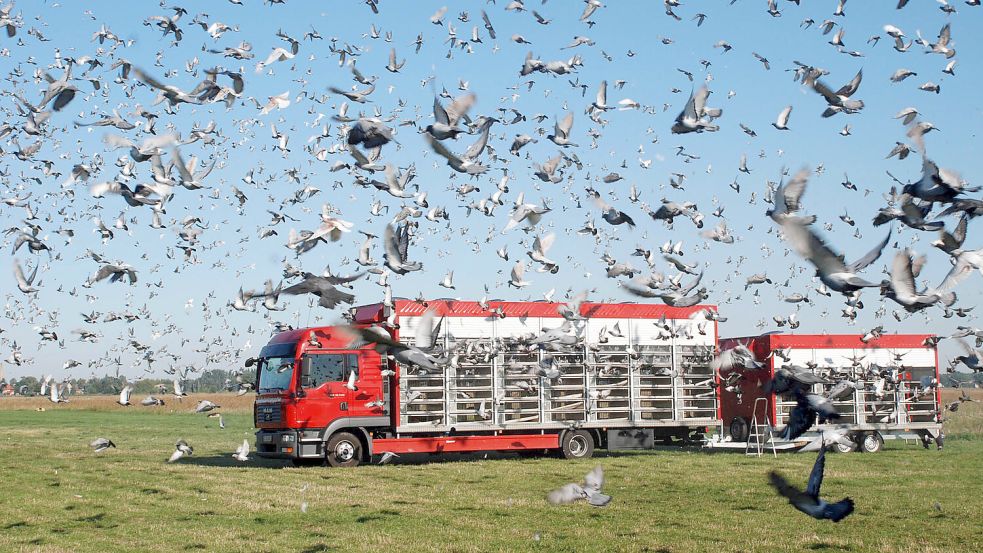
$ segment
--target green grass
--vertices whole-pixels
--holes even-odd
[[[811,520],[775,495],[766,483],[766,472],[774,467],[804,486],[815,454],[749,458],[739,454],[673,450],[604,455],[583,462],[508,457],[339,469],[287,467],[276,461],[237,463],[229,456],[244,437],[253,438],[249,413],[227,413],[225,430],[217,429],[217,420],[180,412],[156,412],[138,408],[98,411],[49,407],[45,412],[0,409],[0,551],[539,551],[889,551],[983,551],[983,438],[967,431],[949,440],[943,452],[891,442],[881,454],[830,454],[822,493],[835,501],[849,494],[856,501],[857,511],[840,524]],[[544,499],[550,489],[581,478],[594,464],[603,464],[613,502],[603,510],[586,505],[550,506]],[[179,437],[194,445],[195,455],[171,465],[164,462]],[[96,455],[87,444],[100,435],[114,440],[120,448]],[[949,419],[982,417],[980,405],[970,404]]]

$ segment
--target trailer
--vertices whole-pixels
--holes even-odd
[[[836,444],[836,449],[845,452],[857,449],[867,452],[878,452],[886,439],[917,439],[927,446],[941,434],[938,356],[933,335],[905,334],[884,335],[864,341],[864,335],[829,335],[770,334],[761,336],[722,339],[719,347],[724,350],[745,344],[764,365],[758,369],[739,367],[731,370],[742,375],[736,385],[720,387],[721,437],[711,442],[711,446],[749,449],[754,446],[760,454],[762,442],[777,449],[795,449],[814,440],[821,431],[846,428],[853,445]],[[811,392],[819,394],[827,393],[837,382],[852,382],[855,386],[832,402],[841,418],[818,426],[794,443],[774,439],[774,430],[784,426],[796,401],[767,392],[766,384],[774,377],[775,369],[784,368],[808,369],[827,380],[828,384],[814,384]],[[729,371],[719,377],[726,381]]]
[[[715,376],[710,366],[717,348],[716,306],[675,308],[664,305],[624,303],[582,303],[575,314],[564,304],[544,302],[477,302],[450,300],[416,301],[397,299],[391,305],[373,304],[351,309],[352,327],[371,329],[412,348],[418,325],[435,323],[433,356],[439,370],[394,360],[390,349],[371,343],[353,344],[351,329],[330,326],[292,330],[275,335],[257,358],[256,449],[260,457],[289,459],[298,464],[321,461],[333,466],[354,466],[380,454],[430,453],[487,451],[554,452],[568,458],[588,458],[595,448],[648,448],[659,442],[700,439],[719,419]],[[542,341],[546,333],[559,339]]]

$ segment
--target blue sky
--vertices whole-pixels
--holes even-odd
[[[906,181],[920,177],[921,158],[883,159],[906,130],[893,115],[911,105],[942,130],[926,136],[929,157],[975,184],[981,169],[975,138],[980,124],[981,12],[959,2],[956,15],[945,15],[934,2],[914,2],[899,12],[892,2],[847,2],[846,17],[833,17],[836,2],[780,3],[781,18],[768,15],[765,1],[689,2],[675,10],[682,22],[666,16],[660,2],[609,2],[592,16],[593,27],[579,21],[582,2],[526,2],[551,22],[541,26],[529,12],[504,11],[505,2],[382,2],[377,16],[362,2],[265,4],[244,0],[243,6],[222,2],[186,6],[180,44],[141,22],[149,16],[174,14],[156,3],[17,3],[24,22],[15,39],[0,37],[0,70],[19,73],[10,89],[36,104],[46,87],[33,76],[38,67],[60,78],[55,58],[95,56],[105,64],[87,74],[103,83],[97,93],[85,79],[75,83],[81,91],[66,109],[52,115],[42,149],[28,162],[13,157],[12,135],[24,146],[38,139],[16,131],[2,143],[0,197],[10,198],[30,191],[42,236],[58,259],[18,251],[15,257],[29,268],[40,262],[41,292],[30,298],[18,291],[12,270],[0,271],[6,317],[0,337],[0,359],[8,359],[16,344],[26,361],[22,366],[1,362],[7,376],[115,372],[118,357],[123,375],[142,375],[140,357],[127,343],[132,339],[177,356],[155,361],[155,375],[169,365],[232,369],[267,341],[272,320],[302,325],[338,321],[341,311],[308,306],[308,297],[280,297],[287,311],[244,313],[227,308],[238,288],[261,289],[265,279],[280,280],[284,259],[309,271],[355,272],[354,258],[363,237],[356,232],[297,257],[285,245],[289,229],[316,229],[322,203],[329,203],[358,229],[380,235],[401,201],[384,193],[355,186],[349,172],[328,172],[335,160],[351,161],[343,151],[320,162],[304,149],[325,123],[332,127],[324,147],[340,141],[332,116],[343,99],[326,87],[350,88],[351,74],[328,49],[333,39],[362,49],[355,62],[362,74],[379,76],[371,104],[350,106],[350,113],[379,111],[422,127],[432,122],[433,86],[459,96],[461,80],[478,96],[471,114],[501,117],[498,107],[515,108],[527,116],[525,123],[493,125],[490,145],[500,158],[486,175],[471,181],[453,173],[428,147],[414,126],[396,126],[398,144],[384,146],[382,159],[403,168],[415,163],[420,190],[450,213],[449,224],[423,221],[409,257],[423,261],[424,271],[390,279],[396,296],[481,298],[534,299],[555,288],[555,298],[592,287],[591,300],[632,301],[605,273],[604,252],[644,270],[644,260],[630,255],[638,245],[652,250],[669,240],[683,241],[686,261],[703,264],[710,298],[729,319],[721,328],[722,337],[776,329],[771,316],[797,313],[801,332],[860,332],[882,323],[888,332],[950,332],[973,318],[943,319],[938,308],[897,322],[872,289],[855,324],[838,316],[843,301],[814,294],[811,268],[779,241],[765,213],[765,182],[779,180],[781,169],[824,168],[811,178],[804,206],[833,228],[821,231],[848,260],[863,254],[888,231],[870,224],[892,183],[885,170]],[[110,181],[118,171],[113,162],[126,150],[108,151],[101,139],[109,132],[143,141],[142,132],[72,126],[118,110],[127,119],[137,103],[158,113],[158,135],[170,128],[186,137],[193,126],[215,121],[221,135],[214,145],[190,144],[181,153],[218,161],[203,190],[177,189],[164,217],[168,229],[152,230],[150,209],[128,207],[118,196],[92,198],[85,183],[61,186],[74,164],[104,161],[90,182]],[[110,64],[121,57],[187,92],[203,78],[202,69],[218,65],[244,73],[244,96],[228,111],[223,104],[182,105],[168,115],[148,87],[116,84]],[[562,265],[558,274],[527,272],[532,285],[519,291],[504,286],[516,258],[523,258],[535,233],[500,233],[518,191],[534,204],[545,198],[553,208],[538,228],[558,235],[550,256]],[[792,80],[793,60],[829,70],[824,80],[837,89],[863,68],[862,113],[821,119],[825,104],[820,95]],[[728,245],[707,241],[683,218],[671,229],[647,216],[641,203],[657,206],[662,198],[696,202],[712,229],[717,204],[738,242]],[[533,163],[543,163],[559,150],[544,137],[568,110],[574,113],[573,140],[584,170],[567,169],[563,184],[544,184],[533,176]],[[719,132],[675,136],[668,131],[693,89],[710,76],[710,106],[723,108]],[[864,274],[876,282],[899,245],[930,255],[922,279],[933,285],[950,269],[945,255],[929,246],[935,234],[897,227],[889,251]],[[948,60],[914,44],[907,53],[896,52],[882,27],[888,23],[933,42],[944,23],[951,22],[957,63],[954,77],[941,73]],[[86,248],[136,267],[138,284],[99,282],[89,290],[80,286],[97,267]],[[584,115],[602,80],[607,80],[609,104],[629,97],[653,111],[607,111],[603,128]],[[188,214],[207,222],[195,264],[185,264],[174,227]],[[608,226],[583,193],[590,185],[637,221],[636,229]],[[259,229],[269,227],[269,213],[306,184],[321,189],[313,198],[281,209],[301,221],[277,224],[278,235],[260,240]],[[489,219],[461,206],[491,194],[505,166],[511,178],[507,202]],[[544,61],[583,57],[574,75],[518,74],[529,51]],[[254,65],[275,47],[288,47],[277,30],[302,41],[297,57],[256,74]],[[85,324],[79,313],[140,310],[150,314],[135,321]],[[132,224],[104,246],[93,231],[94,215],[111,224],[121,212]],[[450,24],[466,39],[477,24],[483,41],[471,53],[445,45]],[[289,91],[293,103],[263,116],[252,102]],[[239,61],[206,52],[236,45],[251,42],[256,59]],[[981,278],[976,274],[957,289],[963,307],[978,304]],[[373,280],[356,282],[357,304],[381,301],[382,290]],[[131,45],[114,49],[89,40],[103,24]],[[239,27],[215,41],[191,20],[200,19]],[[25,210],[0,204],[3,228],[22,226]],[[516,157],[507,153],[513,137],[523,132],[538,138]],[[743,291],[746,276],[766,271],[774,284]],[[20,127],[13,96],[3,95],[4,122]],[[600,241],[574,233],[590,216],[602,230]],[[270,124],[289,135],[289,153],[275,151]],[[407,64],[395,75],[384,69],[391,46]],[[785,105],[793,106],[788,132],[770,126]],[[780,301],[779,294],[806,293],[816,301],[797,306]],[[842,26],[846,50],[864,54],[853,58],[827,43]],[[481,189],[462,202],[452,190],[467,181]],[[97,343],[78,342],[77,329],[94,329],[103,335]],[[66,343],[42,342],[34,327],[55,331]],[[390,216],[372,217],[368,206],[377,199],[389,207]],[[897,85],[888,79],[900,67],[918,73]],[[579,34],[591,38],[595,45],[561,49]],[[462,153],[475,138],[464,134],[448,148]],[[480,23],[486,9],[498,35],[493,41]],[[672,173],[686,174],[683,191],[668,186]],[[436,285],[453,268],[456,291]],[[614,170],[625,178],[609,186],[597,180]],[[241,211],[231,192],[234,185],[249,197]],[[927,80],[941,85],[940,95],[917,89]],[[131,184],[149,179],[150,167],[144,162]],[[627,201],[632,183],[642,192],[640,204]],[[512,260],[506,263],[493,252],[506,243]],[[742,154],[747,154],[750,175],[736,171]],[[817,28],[827,18],[837,25],[827,36]],[[687,163],[676,152],[678,146],[700,158]],[[373,24],[393,42],[367,36]],[[441,26],[429,17],[449,4]],[[60,367],[70,358],[84,363],[68,372]],[[712,46],[722,39],[734,47],[727,54]],[[853,228],[838,219],[845,209],[857,224]],[[979,247],[972,222],[967,247]],[[55,230],[74,229],[70,245]],[[324,40],[301,40],[314,27]],[[421,32],[425,43],[417,55],[412,44]],[[708,16],[701,27],[692,19],[699,10]],[[860,191],[843,188],[844,172]],[[741,122],[758,133],[753,139],[740,130]],[[60,178],[43,174],[46,159]],[[240,180],[252,168],[257,185]],[[569,80],[588,85],[585,97]],[[767,71],[751,52],[768,58]],[[301,185],[284,176],[293,168]],[[660,260],[656,270],[675,273]],[[514,33],[533,44],[515,44]],[[740,194],[727,186],[737,177]],[[694,84],[677,68],[694,73]],[[9,254],[13,234],[2,245]],[[378,240],[372,257],[383,254]],[[838,133],[850,123],[850,137]]]

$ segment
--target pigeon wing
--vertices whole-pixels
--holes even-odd
[[[448,113],[440,103],[439,96],[435,96],[434,101],[433,111],[435,120],[438,124],[450,125],[449,121],[449,117]]]
[[[470,146],[464,154],[464,158],[470,160],[476,159],[483,151],[488,141],[491,127],[493,123],[490,119],[484,123],[480,136],[477,141]]]
[[[475,103],[476,97],[475,93],[469,93],[461,96],[455,99],[445,110],[446,123],[454,127],[458,122]]]
[[[511,279],[516,282],[518,282],[522,280],[525,270],[525,266],[523,261],[518,261],[513,267],[511,273]]]
[[[428,349],[433,347],[434,343],[434,335],[433,320],[435,314],[433,310],[427,310],[420,318],[415,334],[415,347],[422,349]]]
[[[815,462],[808,481],[807,488],[805,493],[813,498],[813,499],[818,500],[823,479],[825,463],[825,447],[821,445],[820,451]]]
[[[787,425],[782,434],[783,439],[790,440],[794,440],[800,436],[814,424],[816,417],[816,413],[810,409],[807,402],[800,400],[790,413]]]
[[[968,220],[968,216],[964,213],[960,218],[955,230],[952,232],[951,237],[955,241],[955,247],[961,247],[966,238]]]
[[[298,295],[310,293],[320,293],[322,290],[322,279],[313,275],[309,275],[303,281],[282,290],[282,293],[290,295]]]
[[[893,261],[890,275],[891,277],[891,285],[897,295],[910,297],[916,295],[915,283],[910,254],[907,250],[897,252]]]
[[[935,291],[940,292],[948,292],[954,288],[967,277],[971,275],[975,267],[966,259],[966,254],[961,254],[955,258],[955,263],[952,268]]]
[[[863,77],[861,68],[852,80],[842,87],[836,92],[837,95],[842,96],[849,97],[856,92],[859,87]]]
[[[831,520],[834,522],[838,522],[850,514],[854,511],[854,501],[850,498],[846,498],[836,503],[828,504],[824,507],[822,513],[823,517]]]
[[[607,80],[602,80],[599,86],[596,98],[596,104],[600,106],[605,106],[607,97]]]
[[[29,284],[23,272],[23,270],[19,262],[15,260],[14,267],[15,277],[19,285],[28,288]]]
[[[691,291],[697,286],[698,286],[703,276],[702,270],[686,287],[680,289],[679,291],[683,296],[688,295],[690,291]]]
[[[782,127],[786,127],[793,107],[789,105],[782,110],[779,115],[776,122],[778,126]]]
[[[695,90],[691,95],[683,111],[677,117],[676,121],[681,122],[684,120],[690,120],[694,121],[698,118],[697,115],[697,111],[695,105]]]
[[[399,250],[400,258],[405,262],[408,258],[409,234],[409,224],[404,224],[397,234],[397,239],[396,244]]]
[[[805,191],[808,181],[809,169],[802,169],[792,177],[790,181],[782,186],[779,191],[781,197],[784,201],[788,212],[798,212],[801,208],[801,198]]]
[[[584,487],[585,491],[600,492],[604,482],[603,468],[599,465],[585,475]]]
[[[572,128],[573,124],[574,116],[572,112],[568,112],[564,118],[559,124],[557,128],[562,134],[562,137],[569,138]]]
[[[841,99],[827,86],[821,80],[817,80],[812,84],[815,91],[824,97],[828,104],[833,105],[838,105],[842,103]]]
[[[540,252],[544,255],[550,250],[555,241],[556,237],[555,233],[550,233],[544,236],[537,236],[533,245],[533,250]]]
[[[612,497],[608,495],[598,492],[593,492],[588,490],[584,490],[587,495],[588,503],[593,506],[600,507],[606,506],[611,501]]]
[[[850,264],[847,268],[852,272],[856,272],[864,269],[876,261],[879,257],[891,238],[892,228],[879,244],[864,256]]]
[[[769,480],[771,485],[776,491],[780,495],[792,502],[797,502],[804,498],[803,492],[788,482],[785,478],[775,471],[769,471]]]
[[[404,259],[399,250],[396,233],[392,225],[387,225],[384,232],[383,240],[386,256],[395,265],[400,265],[403,263]]]
[[[846,267],[842,259],[825,244],[820,237],[807,226],[799,222],[793,221],[788,221],[783,226],[785,237],[799,254],[813,263],[823,273],[829,273],[846,272]]]
[[[706,101],[709,95],[709,90],[705,85],[696,90],[692,98],[693,102],[693,109],[697,118],[701,117],[704,113],[706,108]]]
[[[428,133],[424,133],[425,138],[435,153],[443,157],[449,161],[460,164],[461,160],[456,155],[451,152],[441,143],[435,139]],[[487,141],[487,135],[484,140]]]
[[[548,501],[552,504],[556,505],[573,503],[573,502],[584,498],[585,494],[583,489],[578,485],[572,482],[550,492],[547,497]]]

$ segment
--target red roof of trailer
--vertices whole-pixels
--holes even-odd
[[[560,317],[557,308],[564,303],[550,302],[525,302],[487,301],[488,309],[482,308],[478,302],[448,299],[430,300],[423,302],[401,299],[395,301],[395,309],[398,316],[420,316],[429,309],[439,316],[472,317],[488,317],[492,315],[492,311],[500,308],[506,317]],[[700,305],[684,308],[676,308],[661,304],[615,303],[585,303],[581,305],[580,314],[592,318],[633,318],[656,319],[663,317],[670,319],[684,319],[699,311],[708,310],[716,311],[716,305]],[[382,320],[383,304],[373,304],[355,308],[355,322],[368,322]]]
[[[921,348],[930,347],[925,344],[926,339],[934,337],[934,334],[886,334],[865,343],[861,339],[864,334],[770,334],[759,336],[729,338],[721,339],[721,343],[736,341],[745,342],[766,340],[770,349],[786,348],[801,349],[832,349]]]

